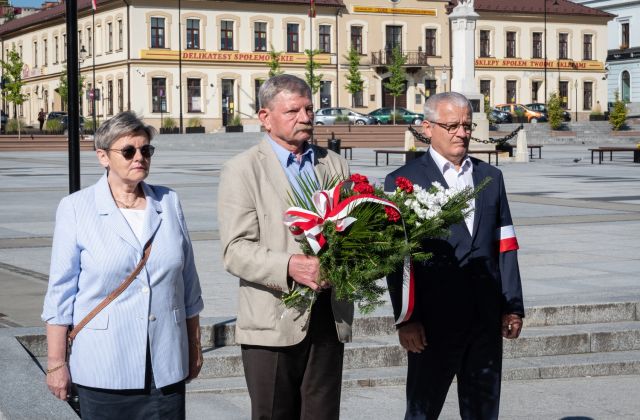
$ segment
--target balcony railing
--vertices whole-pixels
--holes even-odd
[[[406,58],[405,67],[428,66],[428,54],[422,51],[403,51],[402,53]],[[372,52],[371,61],[371,66],[389,66],[393,61],[393,55],[391,50],[383,50],[376,52]]]

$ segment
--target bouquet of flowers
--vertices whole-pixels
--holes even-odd
[[[385,290],[377,281],[404,265],[405,272],[412,261],[424,261],[431,255],[420,247],[425,238],[446,237],[450,226],[463,221],[470,210],[469,204],[486,185],[490,179],[485,180],[475,188],[447,189],[436,183],[428,190],[413,184],[406,178],[400,177],[396,179],[397,190],[388,194],[379,187],[370,184],[366,176],[354,174],[347,180],[336,178],[324,181],[321,187],[308,178],[300,180],[302,193],[294,192],[290,199],[292,206],[285,212],[284,222],[299,242],[305,255],[315,255],[319,258],[322,278],[330,283],[335,290],[338,299],[357,303],[361,313],[367,313],[383,303],[381,299]],[[294,289],[283,296],[283,301],[287,307],[303,307],[312,305],[315,299],[315,291],[294,282]]]

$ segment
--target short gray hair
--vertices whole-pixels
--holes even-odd
[[[436,121],[439,119],[438,110],[439,105],[444,102],[449,103],[461,108],[466,108],[472,113],[472,106],[468,99],[462,94],[455,92],[445,92],[443,93],[439,93],[428,98],[424,104],[424,116],[426,121]]]
[[[155,128],[146,124],[132,111],[125,111],[119,113],[110,119],[106,121],[96,130],[95,135],[94,144],[96,149],[101,149],[105,150],[110,148],[113,143],[122,137],[136,133],[143,132],[150,142],[157,133]]]
[[[270,108],[274,99],[279,93],[284,92],[294,93],[307,98],[312,98],[311,90],[308,84],[300,78],[296,76],[288,74],[280,74],[270,78],[261,85],[259,92],[259,102],[261,108]]]

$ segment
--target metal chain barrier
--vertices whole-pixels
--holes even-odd
[[[508,141],[517,136],[517,134],[520,130],[524,128],[523,124],[522,124],[509,134],[503,137],[499,138],[495,138],[491,137],[487,140],[483,140],[472,136],[471,139],[477,142],[485,144],[493,144],[493,143],[501,145],[506,143]],[[430,138],[426,137],[421,133],[420,133],[412,126],[408,126],[408,130],[412,133],[416,140],[426,144],[431,144]]]

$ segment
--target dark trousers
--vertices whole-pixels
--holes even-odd
[[[457,378],[460,415],[463,420],[483,420],[498,419],[500,395],[502,356],[502,339],[499,330],[474,327],[465,342],[453,344],[432,339],[422,353],[408,353],[407,402],[406,420],[425,420],[438,419],[454,376]]]
[[[330,292],[326,291],[321,294],[312,308],[308,334],[302,342],[293,346],[281,347],[271,347],[248,345],[242,345],[242,356],[246,380],[251,401],[253,420],[273,419],[294,420],[327,420],[339,418],[344,344],[338,341],[335,323],[331,308]]]
[[[82,420],[118,420],[122,419],[141,420],[185,420],[185,381],[157,389],[154,382],[150,358],[149,348],[147,348],[147,356],[145,382],[145,389],[114,390],[93,388],[78,385],[78,393],[80,400],[80,412]]]

